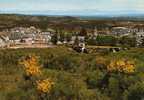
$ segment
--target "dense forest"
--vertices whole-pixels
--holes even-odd
[[[144,49],[132,48],[131,50],[114,53],[102,53],[97,52],[97,53],[88,54],[78,53],[68,48],[64,47],[54,47],[56,48],[42,49],[10,49],[0,50],[0,100],[143,100],[144,98]]]

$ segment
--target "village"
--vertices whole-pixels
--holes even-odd
[[[100,29],[95,26],[92,31],[87,31],[86,29],[82,28],[81,29],[79,32],[62,34],[56,30],[49,28],[45,31],[43,31],[33,26],[27,27],[15,27],[10,29],[6,29],[0,32],[0,48],[39,48],[47,48],[52,47],[56,45],[76,45],[81,48],[82,52],[87,47],[85,46],[90,44],[86,43],[87,40],[95,39],[99,36],[105,36],[122,37],[126,36],[130,37],[134,37],[136,40],[136,47],[140,47],[143,43],[144,37],[144,25],[134,25],[130,27],[124,27],[116,26],[111,28],[107,27]]]
[[[144,100],[144,0],[0,0],[0,100]]]

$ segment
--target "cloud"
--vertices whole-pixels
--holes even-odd
[[[144,0],[0,0],[0,9],[7,9],[11,10],[15,9],[22,10],[45,10],[58,9],[62,10],[77,9],[89,9],[106,10],[137,10],[144,11],[144,5],[143,7],[144,1]]]
[[[144,1],[142,0],[137,0],[137,4],[135,5],[137,9],[142,11],[143,10],[144,12]]]

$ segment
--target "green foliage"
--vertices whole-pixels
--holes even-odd
[[[115,46],[117,43],[117,39],[115,37],[111,36],[99,36],[101,35],[97,36],[96,41],[97,41],[97,45],[108,46]]]
[[[38,100],[37,96],[34,89],[33,89],[26,91],[25,91],[21,89],[17,89],[16,91],[13,91],[7,94],[6,99],[7,100]]]
[[[72,35],[73,34],[67,33],[66,35],[66,39],[68,42],[71,41]]]
[[[120,95],[119,84],[119,80],[112,77],[109,79],[109,82],[108,89],[109,87],[108,91],[109,89],[109,94],[116,100],[121,98]]]
[[[96,45],[97,44],[96,37],[89,38],[89,36],[86,40],[87,44],[90,45]]]
[[[53,34],[53,36],[51,37],[51,41],[55,46],[57,44],[58,38],[58,34],[57,33]]]
[[[80,31],[79,35],[82,36],[86,36],[87,34],[87,30],[84,28],[83,27]]]
[[[104,73],[102,71],[98,70],[94,71],[90,72],[92,71],[88,72],[87,77],[87,83],[90,89],[91,87],[92,89],[95,88],[96,89],[97,87],[98,89],[100,85],[102,80],[104,77]]]
[[[99,35],[96,37],[92,37],[87,39],[86,41],[88,45],[93,45],[106,46],[116,46],[118,41],[117,42],[117,38],[113,36],[107,36]]]
[[[87,38],[86,41],[88,45],[92,45],[107,46],[117,46],[118,45],[126,47],[135,47],[136,45],[136,38],[135,37],[125,36],[119,38],[112,36],[110,36],[106,35],[108,36],[99,35],[96,37]]]
[[[67,48],[63,47],[55,47],[57,48],[39,49],[18,49],[14,50],[10,49],[0,50],[0,99],[3,100],[42,100],[38,96],[35,89],[32,84],[27,78],[23,79],[23,72],[19,66],[18,61],[29,54],[33,54],[37,55],[40,59],[40,65],[44,67],[42,71],[45,78],[51,77],[55,80],[55,84],[53,89],[46,99],[53,100],[110,100],[142,100],[144,93],[143,85],[144,76],[143,72],[144,72],[143,66],[144,56],[144,49],[132,49],[128,51],[124,51],[116,53],[106,54],[104,55],[100,53],[96,54],[79,54]],[[135,60],[136,64],[135,67],[136,71],[132,74],[109,72],[108,72],[106,67],[108,62],[115,58],[122,58]]]
[[[144,99],[144,82],[139,82],[135,84],[130,87],[129,88],[129,92],[127,96],[127,100],[140,100]]]
[[[135,47],[136,45],[136,38],[134,37],[124,36],[120,38],[119,41],[121,42],[118,42],[122,45],[126,46]]]
[[[62,42],[64,42],[65,38],[65,34],[64,33],[60,33],[60,39],[58,39]]]

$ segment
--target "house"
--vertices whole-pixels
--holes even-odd
[[[62,45],[63,43],[61,41],[57,41],[57,45]]]
[[[93,34],[93,36],[97,37],[98,33],[98,31],[97,27],[95,27],[92,34]]]
[[[136,34],[136,38],[137,46],[141,46],[144,41],[144,32],[137,32]]]
[[[113,27],[112,30],[112,35],[121,36],[125,35],[129,35],[130,31],[130,29],[126,27]]]
[[[55,34],[55,30],[48,28],[47,31],[42,32],[41,30],[36,28],[32,26],[30,27],[17,27],[9,29],[6,30],[6,32],[10,33],[8,34],[7,35],[7,39],[6,37],[2,37],[1,34],[0,32],[0,34],[1,38],[0,36],[0,44],[1,42],[0,46],[1,44],[0,48],[2,45],[3,47],[6,42],[8,45],[7,41],[9,41],[10,46],[28,47],[33,47],[38,46],[36,47],[42,46],[46,46],[51,43],[51,38],[53,34],[54,32]]]
[[[51,34],[55,33],[55,30],[54,30],[50,28],[49,27],[46,31],[50,33]]]
[[[73,46],[73,49],[79,52],[85,52],[86,48],[85,43],[85,37],[86,35],[81,33],[77,33],[74,37],[73,35],[72,38],[70,42]]]
[[[0,36],[0,47],[9,47],[9,38],[6,36]]]
[[[21,44],[22,43],[26,45],[32,45],[34,42],[32,37],[24,36],[24,38],[23,36],[19,42]]]
[[[144,32],[144,25],[143,24],[141,25],[137,25],[132,28],[135,29],[137,33],[138,32]]]
[[[41,32],[42,37],[46,43],[49,43],[51,41],[52,33],[50,32]]]
[[[5,46],[5,42],[0,36],[0,47],[4,47]]]
[[[2,31],[1,33],[0,31],[0,47],[8,47],[10,43],[8,35],[10,33],[6,32]]]
[[[80,43],[84,43],[85,41],[85,36],[72,36],[72,38],[70,42],[72,44],[74,44],[76,41]]]

